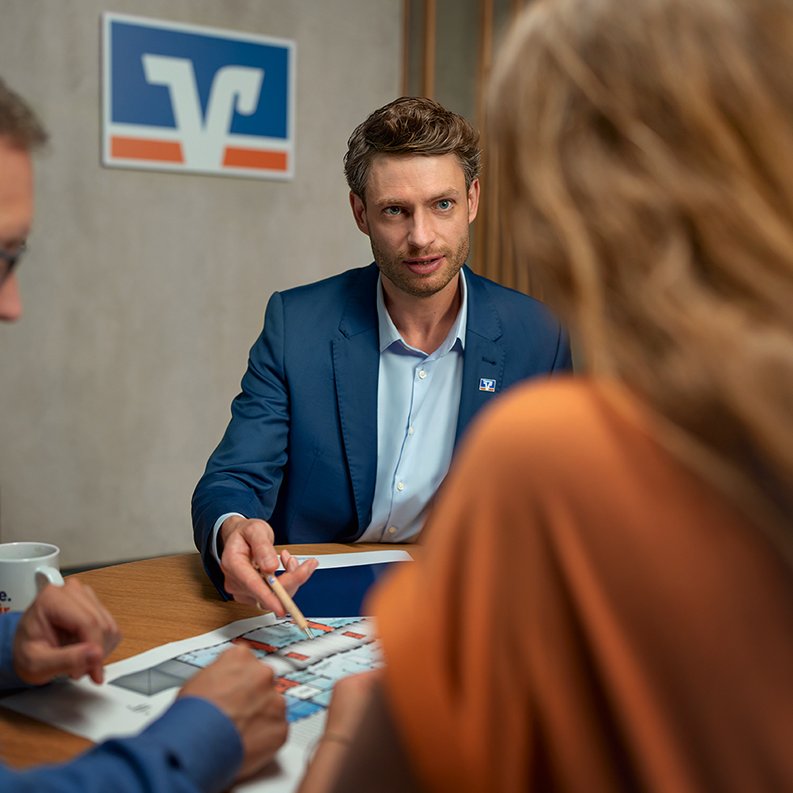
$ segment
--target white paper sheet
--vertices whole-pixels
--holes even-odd
[[[314,557],[308,556],[295,556],[301,562],[310,558],[316,558],[319,563],[319,568],[350,567],[355,566],[402,561],[413,561],[408,551],[398,550],[379,551],[352,552],[333,554],[322,554]],[[282,570],[284,566],[280,565],[278,569]]]

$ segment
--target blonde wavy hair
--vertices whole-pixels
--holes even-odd
[[[545,296],[572,326],[592,374],[618,379],[640,395],[661,417],[663,444],[743,507],[754,522],[773,529],[788,551],[793,511],[793,3],[786,0],[538,0],[517,20],[499,56],[491,83],[489,117],[502,205],[517,253],[539,278]]]

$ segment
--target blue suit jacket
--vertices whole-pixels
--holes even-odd
[[[211,552],[212,529],[219,516],[230,511],[270,521],[278,543],[348,542],[359,538],[370,522],[377,464],[377,400],[379,345],[376,304],[377,266],[373,264],[273,295],[267,305],[263,331],[252,348],[241,391],[231,405],[232,418],[193,495],[192,510],[195,540],[208,574],[222,594],[223,576]],[[540,302],[474,274],[467,267],[468,311],[457,440],[478,411],[506,387],[526,378],[572,368],[568,341],[560,325]],[[496,392],[480,391],[480,378],[495,379]]]

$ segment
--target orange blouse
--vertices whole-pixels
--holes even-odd
[[[653,438],[653,414],[618,385],[569,379],[519,387],[500,399],[469,434],[430,517],[422,559],[395,574],[373,597],[386,660],[385,689],[398,730],[426,791],[457,793],[491,791],[748,791],[793,789],[793,576],[731,504],[673,459]]]

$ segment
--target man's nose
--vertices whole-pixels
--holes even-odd
[[[431,216],[427,213],[419,211],[414,213],[411,219],[408,239],[409,243],[413,248],[422,249],[428,248],[435,241],[435,233],[433,220]]]
[[[19,319],[22,313],[22,303],[16,273],[11,273],[0,286],[0,321],[10,322]]]

